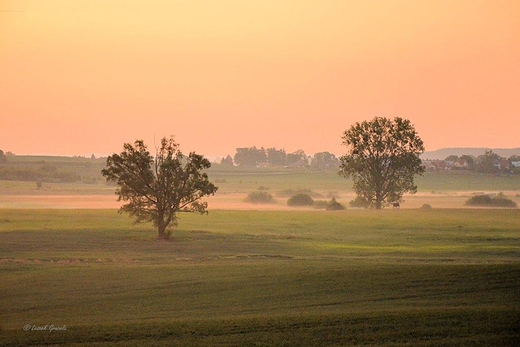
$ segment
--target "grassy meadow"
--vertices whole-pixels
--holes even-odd
[[[43,164],[81,176],[81,181],[69,183],[44,182],[39,188],[34,181],[0,181],[0,346],[60,345],[83,346],[129,345],[186,346],[344,346],[356,345],[413,346],[519,345],[520,334],[520,209],[473,209],[464,206],[465,200],[477,193],[502,191],[510,198],[520,204],[520,176],[480,175],[464,172],[427,173],[416,180],[420,191],[414,196],[406,196],[401,210],[370,211],[355,209],[332,211],[286,207],[287,192],[306,189],[319,201],[335,196],[345,206],[353,198],[352,183],[333,172],[315,172],[305,169],[263,168],[252,169],[214,165],[208,174],[220,189],[214,197],[208,198],[210,215],[181,214],[171,242],[159,241],[151,225],[134,225],[129,217],[117,213],[115,186],[106,184],[100,174],[104,159],[14,156],[10,164],[36,170]],[[274,195],[276,202],[269,205],[254,205],[243,202],[248,193],[260,189]],[[419,209],[425,202],[433,206],[432,210]]]
[[[314,200],[327,200],[333,196],[346,206],[355,196],[352,186],[352,181],[339,176],[337,172],[318,172],[307,169],[273,168],[252,168],[230,167],[214,164],[208,172],[210,179],[220,188],[215,196],[208,199],[210,209],[217,210],[256,209],[278,209],[285,207],[289,196],[281,194],[290,190],[296,191],[301,189],[314,192]],[[103,209],[119,207],[114,194],[115,186],[106,183],[100,173],[105,164],[103,159],[49,157],[22,157],[14,156],[10,165],[36,169],[43,164],[54,166],[59,171],[70,172],[81,177],[81,181],[69,183],[43,182],[41,188],[31,181],[14,181],[0,180],[0,208],[50,208],[57,209],[70,208],[74,209],[91,208]],[[520,204],[520,175],[489,175],[453,171],[451,172],[427,172],[422,176],[416,178],[418,193],[414,195],[405,195],[405,202],[401,208],[417,208],[428,203],[435,208],[464,208],[465,201],[475,194],[504,192],[507,197]],[[270,206],[254,206],[243,202],[249,192],[262,189],[275,197],[275,203]]]
[[[130,219],[114,210],[2,209],[0,213],[0,291],[1,317],[0,344],[4,346],[48,345],[100,346],[117,345],[212,346],[216,345],[245,346],[296,346],[391,345],[395,346],[516,345],[520,337],[520,210],[436,209],[428,211],[410,209],[377,211],[351,210],[333,212],[315,211],[212,211],[206,216],[181,214],[178,226],[170,242],[156,241],[156,231],[149,225],[133,225]]]

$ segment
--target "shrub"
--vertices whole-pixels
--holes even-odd
[[[273,203],[274,199],[272,195],[264,191],[254,191],[249,193],[245,200],[246,202],[255,203],[253,204]]]
[[[433,207],[429,204],[423,204],[420,208],[420,209],[425,210],[431,210],[432,208]]]
[[[367,208],[369,204],[367,200],[363,197],[358,195],[355,199],[349,202],[350,207]]]
[[[345,206],[338,202],[337,202],[335,198],[333,198],[329,201],[322,200],[318,200],[314,201],[313,207],[317,209],[334,210],[344,210]]]
[[[280,191],[277,194],[278,197],[291,197],[298,194],[306,194],[312,197],[321,197],[321,194],[320,194],[309,189],[301,188],[299,189],[288,189]]]
[[[332,198],[330,202],[328,202],[326,209],[327,210],[344,210],[345,208],[342,204],[337,202],[335,198]]]
[[[260,191],[270,190],[270,188],[265,186],[261,186],[257,189]]]
[[[319,209],[326,209],[328,205],[328,202],[324,200],[315,200],[313,206],[314,208]]]
[[[289,206],[310,206],[314,204],[314,199],[313,201],[312,197],[307,194],[297,194],[288,199],[287,204]]]
[[[493,197],[487,194],[474,196],[467,200],[465,204],[468,206],[475,206],[496,207],[504,207],[517,208],[517,203],[505,197],[505,195],[500,192],[497,196]]]

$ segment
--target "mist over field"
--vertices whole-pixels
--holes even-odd
[[[109,1],[23,0],[0,3],[0,346],[520,346],[520,105],[518,95],[520,76],[520,2],[507,0],[369,1],[211,1],[113,0]]]

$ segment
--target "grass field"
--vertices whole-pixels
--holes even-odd
[[[208,171],[211,180],[217,181],[221,193],[248,192],[262,186],[275,190],[301,188],[306,188],[326,193],[330,191],[351,191],[352,182],[339,176],[336,171],[324,172],[317,172],[304,168],[299,169],[293,168],[270,167],[262,168],[232,167],[221,165],[214,163]],[[108,194],[110,190],[101,174],[101,170],[106,166],[106,159],[100,158],[95,159],[76,157],[28,156],[12,156],[1,166],[6,168],[11,167],[36,169],[45,164],[53,166],[59,171],[72,172],[89,181],[93,179],[98,182],[94,184],[79,183],[71,184],[61,184],[44,182],[44,188],[37,190],[34,182],[22,182],[0,181],[0,194],[63,194],[67,195],[82,194]],[[502,175],[478,174],[471,172],[454,170],[445,172],[427,172],[416,180],[420,192],[443,191],[507,191],[520,190],[520,175]]]
[[[279,209],[286,206],[287,196],[279,197],[280,191],[306,189],[316,193],[315,199],[326,200],[333,196],[346,206],[355,196],[351,181],[341,177],[335,172],[314,172],[304,169],[297,170],[268,168],[257,169],[228,168],[217,166],[209,171],[210,178],[219,188],[217,194],[208,200],[210,210],[263,209]],[[34,182],[6,181],[0,180],[0,208],[71,208],[75,209],[86,208],[118,208],[119,204],[114,194],[115,186],[109,186],[99,177],[97,184],[75,183],[44,183],[39,190]],[[417,208],[427,203],[436,208],[463,208],[466,200],[475,194],[504,192],[507,197],[520,204],[520,175],[512,176],[501,176],[454,172],[448,173],[436,173],[428,172],[422,177],[417,178],[418,191],[417,195],[405,195],[402,208]],[[253,206],[244,202],[246,195],[260,188],[264,189],[275,197],[276,203],[269,206]]]
[[[479,210],[465,209],[378,211],[350,210],[335,212],[313,211],[211,211],[207,217],[181,213],[178,227],[171,242],[157,241],[155,231],[148,225],[133,225],[131,219],[112,210],[4,209],[0,211],[0,311],[1,315],[0,346],[50,345],[99,346],[114,345],[215,346],[326,346],[371,345],[414,346],[518,345],[520,337],[520,210]]]

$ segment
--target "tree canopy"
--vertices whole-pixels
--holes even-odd
[[[343,143],[347,148],[347,153],[340,158],[340,175],[353,178],[354,186],[358,199],[364,200],[366,207],[380,209],[393,203],[403,201],[402,197],[405,192],[414,193],[418,190],[414,183],[414,176],[425,172],[419,157],[424,151],[423,143],[410,121],[396,116],[393,120],[383,117],[376,117],[372,120],[354,124],[350,129],[345,131],[342,137]]]
[[[0,150],[0,163],[2,162],[6,162],[7,160],[6,156],[3,151],[4,150]]]
[[[255,145],[255,147],[245,148],[237,148],[234,157],[234,161],[236,165],[241,166],[247,166],[254,167],[262,163],[267,163],[267,154],[264,148],[257,149]]]
[[[321,170],[325,171],[333,169],[336,172],[339,167],[339,160],[334,154],[324,151],[326,152],[321,152],[315,153],[312,159],[311,164],[311,168],[317,170]]]
[[[232,165],[234,165],[233,158],[229,155],[227,155],[227,157],[221,159],[220,165],[234,166]]]
[[[283,149],[279,149],[279,150],[273,147],[272,148],[268,148],[266,151],[268,164],[272,166],[284,166],[286,163],[286,157],[287,155],[285,150]]]
[[[108,181],[116,182],[118,187],[115,193],[120,196],[118,200],[128,202],[120,207],[120,212],[126,212],[135,217],[137,222],[152,222],[157,229],[161,239],[168,239],[171,234],[171,226],[176,225],[177,218],[176,213],[181,211],[202,213],[207,213],[207,202],[201,202],[200,199],[206,196],[213,195],[219,189],[210,182],[207,175],[203,171],[211,166],[210,161],[200,155],[191,152],[187,158],[183,155],[174,139],[171,137],[162,139],[160,148],[157,148],[155,157],[150,153],[142,140],[137,140],[133,144],[125,143],[123,152],[108,157],[106,167],[102,172]]]

